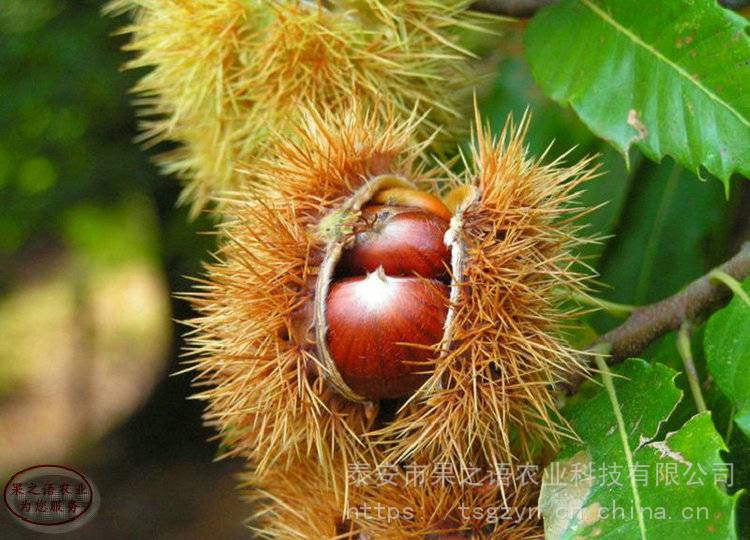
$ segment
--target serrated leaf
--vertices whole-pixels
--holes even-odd
[[[675,380],[677,387],[681,389],[686,398],[682,400],[662,430],[676,430],[690,418],[698,412],[695,401],[691,396],[690,386],[684,371],[684,363],[677,348],[677,332],[670,332],[655,342],[643,353],[642,357],[648,361],[661,363],[679,372]],[[726,438],[727,428],[733,414],[732,405],[708,373],[703,347],[699,345],[703,343],[706,324],[695,327],[691,333],[693,359],[703,397],[708,408],[711,412],[712,419],[717,430],[729,445]]]
[[[713,314],[706,325],[704,345],[708,369],[717,385],[735,405],[737,411],[734,419],[737,425],[746,435],[750,436],[750,370],[747,365],[750,360],[750,307],[740,297],[735,297],[728,306]],[[750,278],[743,285],[744,289],[750,293]]]
[[[725,448],[707,413],[694,416],[677,431],[669,434],[662,440],[653,440],[681,398],[681,393],[674,385],[674,371],[660,364],[651,365],[641,360],[629,360],[617,369],[613,383],[614,397],[601,387],[588,398],[574,400],[563,412],[582,439],[581,443],[568,445],[545,471],[540,501],[547,540],[590,538],[614,540],[676,538],[734,538],[736,496],[729,496],[717,482],[728,479],[729,471],[718,453]]]
[[[734,404],[718,386],[716,380],[710,375],[704,353],[705,347],[697,345],[705,343],[705,332],[707,324],[703,324],[694,330],[692,337],[694,344],[693,348],[695,365],[697,370],[703,396],[718,432],[722,434],[729,451],[725,456],[726,463],[730,464],[732,480],[730,492],[744,491],[737,505],[738,533],[739,538],[750,538],[750,497],[747,492],[750,488],[750,462],[747,458],[750,454],[750,439],[742,430],[734,429],[733,417],[737,410]],[[669,333],[644,352],[645,357],[652,361],[660,362],[679,370],[683,369],[682,361],[676,347],[676,333]],[[683,399],[672,416],[662,429],[677,429],[689,418],[697,412],[694,400]],[[684,374],[680,373],[676,380],[677,385],[689,396],[689,386]]]
[[[648,157],[659,162],[667,154],[692,171],[699,172],[702,167],[722,180],[728,188],[729,178],[735,171],[750,177],[750,53],[750,39],[747,34],[748,20],[720,7],[715,0],[662,0],[658,2],[643,2],[639,0],[564,0],[540,11],[528,26],[525,44],[533,75],[545,93],[560,102],[570,104],[594,133],[608,140],[625,155],[633,143]]]

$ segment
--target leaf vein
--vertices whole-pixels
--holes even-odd
[[[709,98],[717,103],[733,114],[741,123],[750,128],[750,121],[728,103],[694,78],[678,64],[671,60],[657,49],[645,42],[637,35],[630,30],[619,23],[609,14],[591,0],[581,0],[583,4],[588,7],[606,23],[610,24],[613,28],[624,35],[637,45],[648,51],[668,66],[673,69],[690,83],[705,93]]]
[[[641,539],[646,540],[646,530],[640,497],[636,482],[634,466],[634,460],[632,452],[630,448],[624,420],[613,382],[612,374],[603,356],[597,355],[595,358],[598,368],[602,375],[603,382],[611,402],[624,452],[627,466],[631,489],[639,526]]]

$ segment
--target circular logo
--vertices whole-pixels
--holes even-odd
[[[54,533],[67,532],[78,528],[87,522],[96,513],[99,503],[99,495],[91,480],[81,473],[71,468],[57,465],[37,465],[18,472],[9,479],[4,488],[4,502],[7,509],[16,520],[27,527],[39,532]]]

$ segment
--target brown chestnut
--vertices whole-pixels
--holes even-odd
[[[326,303],[326,319],[328,330],[328,348],[339,372],[348,386],[357,393],[370,399],[395,398],[410,395],[426,380],[429,366],[424,363],[435,355],[434,350],[429,347],[441,341],[447,311],[449,288],[441,282],[414,277],[387,277],[381,268],[365,277],[345,278],[332,283]]]
[[[375,205],[364,208],[355,230],[356,235],[352,247],[344,252],[338,270],[344,275],[362,275],[382,267],[388,276],[410,276],[417,275],[430,278],[441,278],[447,276],[450,259],[450,252],[444,242],[444,236],[449,226],[449,222],[433,213],[417,208],[410,208]]]

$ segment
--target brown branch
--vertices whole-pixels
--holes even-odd
[[[618,363],[626,358],[640,355],[652,342],[671,331],[678,330],[683,324],[699,321],[725,304],[731,295],[730,289],[725,285],[711,278],[711,274],[715,271],[722,272],[739,281],[750,276],[750,242],[746,242],[736,255],[704,276],[692,282],[678,293],[659,302],[637,308],[624,323],[603,335],[592,345],[591,349],[607,348],[610,355],[608,361],[610,365]],[[565,385],[568,392],[573,393],[583,381],[583,377],[574,377]]]
[[[543,7],[556,1],[557,0],[476,0],[470,7],[474,11],[498,15],[516,17],[530,17],[537,11]],[[750,0],[719,0],[720,4],[729,9],[740,9],[750,5]]]
[[[735,10],[741,9],[750,5],[750,0],[719,0],[719,2],[723,7]]]
[[[636,309],[624,323],[601,337],[598,341],[611,345],[610,353],[614,361],[640,354],[651,342],[670,331],[677,330],[685,322],[696,321],[721,306],[732,293],[726,286],[711,279],[710,273],[691,283],[677,294],[659,302]],[[750,275],[750,242],[744,244],[739,253],[716,269],[727,274],[740,281]]]
[[[544,6],[553,2],[555,0],[476,0],[470,7],[471,10],[484,13],[514,17],[530,17],[537,11]]]

